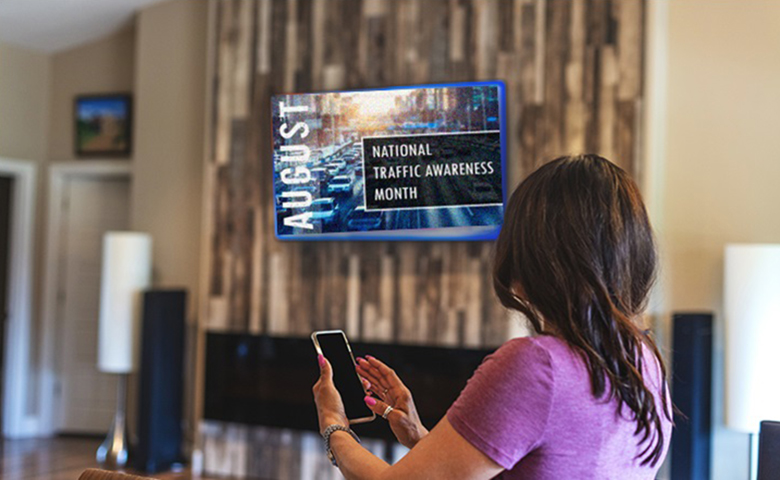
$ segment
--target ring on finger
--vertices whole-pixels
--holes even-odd
[[[395,409],[391,406],[389,404],[381,415],[383,419],[387,419],[388,414]]]

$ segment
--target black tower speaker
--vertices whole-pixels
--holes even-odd
[[[676,425],[671,444],[671,480],[708,480],[710,476],[711,432],[712,353],[713,315],[709,313],[686,313],[673,315],[673,344],[672,367],[672,401],[685,417],[675,414],[674,420]]]
[[[770,421],[762,421],[760,425],[758,456],[758,467],[757,480],[775,480],[780,478],[780,422]]]
[[[183,436],[182,429],[186,295],[185,290],[150,290],[143,294],[143,321],[142,325],[137,433],[138,439],[133,461],[136,469],[152,473],[170,468],[172,464],[182,461],[181,449]]]

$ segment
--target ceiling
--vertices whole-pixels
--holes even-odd
[[[0,41],[48,53],[64,50],[104,37],[130,24],[136,11],[140,8],[162,0],[0,0]]]

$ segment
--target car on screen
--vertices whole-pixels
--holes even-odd
[[[300,195],[285,197],[281,195],[281,191],[277,188],[275,195],[274,194],[276,209],[279,212],[285,212],[289,210],[285,205],[285,204],[305,202],[308,200],[306,196]],[[298,185],[288,190],[288,192],[294,193],[299,192],[309,192],[311,200],[318,198],[320,195],[320,189],[318,185],[314,184],[315,185]]]
[[[323,167],[316,167],[310,169],[310,174],[312,178],[316,183],[323,184],[327,183],[330,179],[330,174],[327,168]]]
[[[353,231],[367,231],[380,229],[382,225],[382,212],[376,211],[366,211],[365,206],[361,205],[353,210],[348,216],[346,221],[348,230]]]
[[[334,198],[328,197],[322,198],[313,201],[310,207],[312,214],[311,220],[322,220],[325,224],[333,222],[336,219],[338,207]]]
[[[325,167],[331,176],[335,176],[343,172],[346,168],[346,163],[343,161],[333,161],[333,162],[326,164]]]
[[[476,182],[471,184],[470,185],[470,191],[471,197],[474,201],[478,203],[482,203],[487,202],[492,200],[496,200],[495,195],[495,191],[494,187],[490,184],[486,182]]]
[[[344,175],[339,175],[334,177],[333,177],[328,185],[327,190],[328,194],[346,194],[351,193],[352,189],[352,180],[350,176]]]

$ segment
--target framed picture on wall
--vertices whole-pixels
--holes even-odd
[[[119,157],[126,157],[130,155],[132,144],[132,98],[131,94],[119,94],[81,95],[75,98],[74,105],[75,127],[75,152],[77,156],[84,157],[106,156]]]

